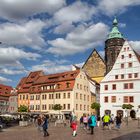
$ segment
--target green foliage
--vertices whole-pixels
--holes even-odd
[[[55,104],[53,107],[53,110],[61,110],[62,108],[63,107],[59,104]]]
[[[19,109],[18,107],[18,112],[28,112],[28,107],[24,105],[20,105]]]
[[[100,109],[100,107],[101,107],[99,103],[95,102],[91,104],[91,108],[96,110],[96,111]]]
[[[134,106],[130,104],[123,104],[122,107],[124,109],[132,109]]]

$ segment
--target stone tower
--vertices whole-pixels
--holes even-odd
[[[113,66],[120,51],[123,45],[125,40],[124,39],[123,35],[119,32],[118,27],[118,23],[116,18],[114,18],[113,22],[113,26],[111,31],[108,36],[108,38],[105,42],[105,58],[106,70],[106,74],[111,70]]]

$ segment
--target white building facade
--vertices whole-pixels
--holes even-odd
[[[132,48],[126,40],[120,52],[112,69],[104,78],[101,82],[100,85],[100,102],[101,106],[100,111],[101,116],[102,116],[107,112],[116,116],[118,112],[119,113],[122,114],[123,118],[124,117],[127,115],[125,109],[122,109],[122,105],[125,104],[130,104],[134,106],[128,115],[129,115],[133,118],[135,118],[138,111],[139,110],[138,107],[140,104],[140,61],[139,56]]]

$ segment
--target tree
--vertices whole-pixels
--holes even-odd
[[[122,107],[124,109],[126,109],[127,116],[126,117],[126,123],[128,126],[128,110],[132,109],[134,106],[130,104],[123,104]]]
[[[132,109],[134,106],[130,104],[123,104],[122,107],[124,109]]]
[[[96,110],[97,115],[99,115],[99,111],[101,106],[100,107],[100,103],[95,102],[91,104],[91,108]]]
[[[55,104],[53,107],[53,110],[57,110],[55,111],[59,110],[59,112],[62,108],[63,107],[59,104]]]
[[[28,107],[24,105],[20,105],[19,109],[18,107],[18,112],[28,112]]]

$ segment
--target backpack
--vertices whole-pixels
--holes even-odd
[[[91,116],[88,120],[88,124],[92,124],[92,121]]]

